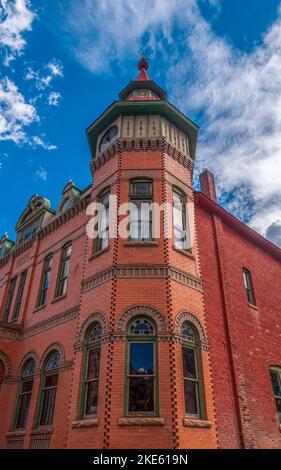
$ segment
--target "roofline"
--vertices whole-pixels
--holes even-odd
[[[213,201],[208,197],[204,193],[195,191],[195,201],[202,207],[217,215],[229,226],[249,240],[253,242],[266,251],[271,255],[281,261],[281,249],[276,245],[258,233],[246,224],[238,219],[233,215],[227,211],[221,206]]]

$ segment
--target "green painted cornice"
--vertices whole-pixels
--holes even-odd
[[[190,155],[193,161],[195,158],[196,148],[198,139],[199,127],[192,121],[183,114],[174,106],[169,102],[165,100],[155,100],[151,101],[116,101],[111,104],[86,130],[87,135],[92,157],[95,158],[97,139],[98,135],[105,129],[120,115],[159,115],[166,118],[179,129],[185,133],[188,136],[190,149]]]

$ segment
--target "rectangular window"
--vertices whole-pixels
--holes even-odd
[[[186,217],[186,208],[185,199],[184,195],[176,191],[173,191],[173,214],[174,236],[174,244],[176,248],[184,250],[188,249],[187,244]]]
[[[44,380],[42,392],[42,405],[41,409],[40,426],[52,425],[55,404],[56,394],[58,379],[58,374],[53,374],[51,375],[46,375],[43,380]]]
[[[27,421],[30,403],[31,399],[33,384],[33,379],[29,380],[27,380],[22,383],[19,398],[19,409],[16,424],[16,429],[25,429]]]
[[[256,305],[255,297],[253,287],[251,276],[250,272],[246,269],[243,269],[243,274],[244,284],[246,291],[248,302],[248,303],[252,305]]]
[[[7,322],[9,317],[11,307],[16,284],[16,278],[12,278],[14,279],[11,279],[9,284],[7,297],[6,300],[4,311],[3,320]]]
[[[133,205],[130,211],[130,234],[129,238],[133,241],[147,241],[152,240],[152,210],[151,206],[153,199],[153,186],[152,182],[148,181],[134,181],[130,183],[130,201]]]
[[[39,295],[38,296],[37,307],[44,305],[45,305],[46,301],[47,293],[49,286],[51,272],[52,260],[53,259],[52,255],[49,255],[44,261],[43,270],[41,278]]]
[[[271,380],[272,381],[273,393],[275,401],[280,424],[281,424],[281,371],[276,370],[271,368],[270,372]]]
[[[20,244],[28,240],[37,232],[41,225],[42,220],[41,216],[40,218],[31,223],[20,231],[18,238],[18,244]]]
[[[155,370],[154,343],[150,342],[140,343],[142,342],[129,342],[129,361],[127,381],[128,381],[128,410],[129,414],[153,414],[155,410]]]
[[[104,249],[108,246],[109,240],[109,198],[110,192],[108,192],[101,196],[97,201],[102,205],[102,209],[99,212],[98,216],[97,229],[98,233],[94,243],[94,252],[98,252]]]
[[[22,300],[25,284],[27,275],[27,271],[21,273],[16,299],[12,317],[12,320],[16,320],[18,318],[20,311]]]
[[[198,378],[197,360],[196,353],[196,349],[190,348],[183,346],[182,350],[183,362],[184,387],[185,401],[185,410],[187,415],[194,416],[198,417],[200,413],[199,414],[198,385],[199,387]]]
[[[98,397],[99,378],[100,358],[100,347],[96,347],[88,351],[88,359],[86,381],[85,385],[86,387],[86,392],[85,415],[92,415],[97,413]]]
[[[67,285],[69,273],[70,263],[70,259],[72,251],[72,246],[73,245],[69,244],[62,249],[60,265],[59,272],[59,276],[58,280],[57,287],[56,297],[60,297],[66,294],[67,289]]]

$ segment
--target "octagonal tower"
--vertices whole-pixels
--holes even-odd
[[[91,166],[93,181],[91,200],[102,202],[106,208],[100,216],[98,238],[86,240],[84,278],[82,283],[81,306],[75,352],[71,417],[72,426],[68,436],[67,447],[84,446],[102,448],[211,448],[217,445],[207,333],[205,328],[203,294],[195,231],[191,230],[194,226],[192,178],[198,132],[198,127],[167,100],[166,94],[148,75],[148,62],[143,57],[138,64],[139,76],[124,88],[119,97],[87,130],[92,159]],[[173,212],[172,236],[168,238],[164,236],[167,219],[162,211],[160,215],[160,237],[154,237],[152,231],[154,213],[143,221],[139,212],[130,221],[132,231],[127,238],[108,236],[108,224],[109,196],[116,198],[117,208],[131,200],[139,209],[142,203],[170,204]],[[94,324],[99,328],[99,333],[91,343],[89,333]],[[185,247],[184,240],[194,233],[191,244]],[[119,224],[126,215],[124,212],[116,218]],[[98,380],[93,369],[99,370]],[[186,212],[187,204],[192,210]]]

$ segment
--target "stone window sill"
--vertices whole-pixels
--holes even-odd
[[[52,300],[51,304],[52,302],[52,304],[57,302],[65,298],[66,298],[67,294],[65,294],[58,297],[56,297]]]
[[[174,244],[173,246],[173,250],[193,260],[195,260],[195,258],[192,254],[185,250],[177,248]]]
[[[37,307],[33,310],[33,313],[35,313],[45,308],[46,307],[46,303]]]
[[[96,258],[102,255],[106,252],[109,251],[110,248],[109,244],[107,247],[99,251],[95,252],[89,257],[89,261],[91,261],[91,260]]]
[[[90,419],[85,419],[77,421],[73,421],[72,424],[72,428],[75,429],[84,428],[95,427],[99,425],[99,421],[97,418],[94,418]]]
[[[24,430],[20,430],[16,431],[13,431],[6,433],[6,437],[9,438],[20,437],[24,437],[26,435],[26,431]]]
[[[253,309],[256,310],[258,310],[258,307],[255,305],[248,303],[248,306]]]
[[[118,425],[121,426],[162,426],[165,424],[165,420],[163,418],[155,417],[123,417],[118,419]]]
[[[39,435],[45,435],[52,434],[54,430],[52,426],[43,426],[41,427],[40,427],[33,429],[30,431],[30,435],[34,436]]]
[[[159,245],[159,243],[160,242],[151,240],[152,241],[127,241],[123,243],[123,246],[128,247],[155,247]]]
[[[183,420],[183,425],[184,427],[188,427],[207,428],[211,428],[211,422],[209,421],[198,419],[194,419],[186,417],[184,417]]]

